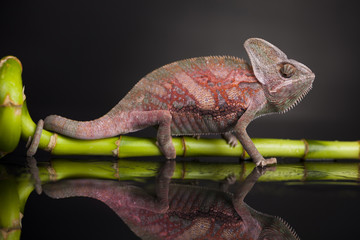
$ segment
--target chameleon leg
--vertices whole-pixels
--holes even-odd
[[[242,145],[254,162],[255,162],[256,166],[261,166],[261,167],[272,164],[276,164],[277,163],[276,158],[274,158],[264,159],[263,157],[256,148],[254,144],[251,139],[247,133],[246,128],[248,125],[254,118],[256,112],[253,111],[249,108],[241,117],[235,127],[235,134],[237,138],[238,138]]]
[[[168,192],[169,194],[169,187],[171,180],[172,177],[175,170],[176,162],[173,160],[167,160],[163,166],[161,168],[156,179],[156,194],[157,198],[158,206],[157,212],[165,212],[169,207]]]
[[[176,152],[174,146],[172,142],[171,131],[171,123],[172,117],[169,111],[161,110],[156,111],[142,111],[134,112],[130,114],[130,118],[133,123],[132,129],[137,130],[143,129],[150,126],[154,126],[158,125],[157,137],[157,141],[156,143],[160,150],[165,156],[168,159],[176,159]]]
[[[253,218],[248,208],[244,202],[244,199],[248,193],[249,193],[260,176],[261,176],[266,172],[266,168],[255,167],[249,175],[247,176],[245,180],[236,191],[233,196],[232,201],[234,208],[244,221],[246,223],[251,226],[258,226],[258,224],[253,224],[256,223],[256,219]]]
[[[156,197],[152,196],[147,193],[142,189],[138,188],[133,190],[132,192],[128,192],[127,195],[130,201],[129,200],[128,206],[130,207],[144,209],[152,212],[159,213],[164,213],[168,210],[169,206],[168,196],[169,192],[169,185],[172,177],[175,170],[176,162],[173,160],[167,160],[163,166],[159,170],[156,180],[156,187],[155,185],[156,193]]]
[[[39,121],[36,128],[33,138],[31,141],[31,143],[27,151],[27,155],[28,157],[32,157],[36,152],[37,151],[41,136],[41,135],[43,128],[44,122],[43,120],[39,120]]]
[[[235,135],[234,136],[231,132],[228,132],[221,134],[222,138],[224,138],[228,144],[232,147],[236,147],[238,144],[238,140]]]

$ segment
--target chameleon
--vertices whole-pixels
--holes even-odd
[[[43,185],[43,191],[52,198],[57,199],[73,197],[88,197],[102,201],[114,211],[130,228],[134,233],[142,239],[162,239],[166,240],[181,239],[289,239],[300,239],[295,231],[286,221],[281,218],[256,211],[243,201],[246,196],[256,182],[258,178],[266,172],[268,168],[255,167],[240,186],[233,192],[227,191],[228,186],[234,183],[235,175],[229,175],[222,189],[179,183],[169,183],[174,170],[175,161],[169,159],[160,170],[155,183],[155,196],[145,191],[142,187],[111,180],[87,179],[73,179],[50,183]]]
[[[298,104],[307,93],[311,90],[315,75],[307,66],[295,60],[289,58],[278,48],[265,40],[258,38],[250,38],[245,41],[244,46],[250,59],[251,64],[240,58],[229,56],[215,56],[191,58],[171,63],[157,69],[143,77],[125,96],[122,100],[105,115],[92,121],[77,121],[54,115],[47,116],[44,121],[40,120],[26,155],[33,156],[36,152],[41,133],[43,128],[77,139],[97,139],[111,137],[137,131],[152,126],[157,126],[157,139],[156,143],[163,155],[168,159],[175,159],[176,153],[171,137],[188,135],[197,136],[208,134],[221,134],[231,147],[235,147],[239,141],[257,166],[264,166],[270,164],[276,164],[276,158],[265,159],[259,152],[246,131],[247,126],[254,119],[267,114],[288,111]]]

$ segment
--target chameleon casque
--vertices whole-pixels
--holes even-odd
[[[167,159],[175,159],[176,155],[175,149],[172,143],[172,136],[188,135],[221,134],[231,146],[236,146],[238,139],[257,166],[263,166],[277,162],[275,158],[264,159],[251,140],[246,131],[247,126],[253,119],[266,114],[278,112],[285,112],[295,106],[310,90],[315,76],[313,72],[303,64],[288,58],[282,51],[267,41],[257,38],[250,38],[244,44],[252,65],[239,58],[227,56],[214,56],[193,58],[175,62],[164,66],[150,73],[141,79],[120,102],[105,115],[95,120],[89,121],[75,121],[59,116],[51,115],[39,121],[35,135],[27,154],[31,156],[35,154],[42,128],[49,130],[71,137],[81,139],[97,139],[110,137],[140,130],[150,126],[157,126],[157,144],[161,151]]]
[[[43,185],[44,193],[53,198],[90,197],[101,201],[111,208],[130,228],[134,233],[142,239],[152,240],[159,239],[169,240],[208,239],[232,239],[253,240],[257,239],[270,240],[280,239],[285,240],[300,240],[293,229],[281,218],[256,211],[246,204],[243,200],[261,175],[266,172],[267,168],[256,167],[240,186],[239,185],[233,193],[226,190],[235,177],[230,177],[223,190],[201,186],[176,183],[169,183],[175,168],[175,161],[167,161],[160,171],[155,184],[156,197],[147,192],[141,187],[110,180],[80,179],[64,180]]]

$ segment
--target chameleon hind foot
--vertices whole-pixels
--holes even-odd
[[[159,141],[156,141],[156,145],[158,146],[160,150],[167,160],[175,159],[176,157],[176,151],[173,144],[171,140],[164,143],[166,144],[162,145]]]
[[[171,179],[174,173],[176,165],[176,161],[174,160],[166,160],[166,161],[163,166],[159,169],[158,178],[159,179]]]
[[[256,166],[263,167],[274,164],[277,164],[277,159],[275,158],[270,158],[266,159],[263,159],[257,162],[256,161]]]
[[[41,136],[42,130],[43,130],[44,122],[43,120],[39,120],[39,121],[36,128],[34,135],[31,141],[31,143],[27,151],[27,156],[30,157],[34,156],[38,148]]]

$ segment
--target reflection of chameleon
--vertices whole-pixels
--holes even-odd
[[[141,188],[131,185],[121,185],[121,183],[109,180],[92,180],[88,179],[68,180],[43,185],[44,192],[52,198],[63,198],[75,196],[84,196],[94,198],[103,202],[115,211],[132,230],[136,234],[143,239],[246,239],[299,239],[294,231],[282,219],[259,212],[249,207],[243,200],[264,170],[255,168],[235,194],[213,189],[208,189],[197,186],[174,184],[169,184],[175,165],[175,161],[168,161],[161,170],[156,182],[156,197],[151,196]]]
[[[35,154],[42,127],[71,137],[82,139],[96,139],[110,137],[140,130],[150,126],[158,126],[157,143],[162,153],[169,159],[173,159],[177,156],[171,140],[172,135],[198,135],[214,133],[221,134],[231,146],[235,146],[239,140],[256,164],[262,166],[276,162],[275,158],[265,160],[257,150],[247,133],[246,128],[253,119],[268,113],[287,111],[299,102],[311,88],[315,76],[309,68],[294,60],[288,59],[286,55],[276,47],[262,39],[251,38],[247,40],[244,45],[250,57],[252,67],[243,60],[234,57],[222,56],[192,58],[166,65],[154,71],[142,78],[120,102],[108,113],[96,120],[80,122],[53,115],[47,117],[44,122],[40,121],[32,144],[28,152],[29,157]]]

